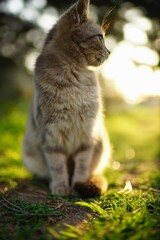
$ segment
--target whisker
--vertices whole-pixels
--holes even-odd
[[[106,33],[106,32],[109,28],[111,24],[115,18],[115,16],[117,12],[118,6],[119,4],[116,5],[111,7],[106,13],[102,21],[102,22],[101,26],[104,32]]]

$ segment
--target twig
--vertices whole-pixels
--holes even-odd
[[[63,206],[65,204],[61,203],[57,206],[53,208],[57,209]],[[53,205],[49,204],[49,206],[53,207]]]
[[[158,190],[160,189],[150,188],[148,189],[154,192],[160,193],[160,190]]]
[[[2,205],[7,208],[18,213],[22,213],[26,214],[28,213],[22,210],[17,209],[9,205],[4,202],[3,201]]]
[[[50,216],[55,216],[55,212],[53,213],[34,213],[24,210],[18,206],[14,204],[8,200],[4,198],[3,198],[2,202],[1,200],[3,206],[15,212],[19,213],[23,215],[32,216],[38,216],[36,217],[41,216],[45,217]]]
[[[141,186],[140,189],[144,190],[148,190],[154,192],[160,193],[160,190],[158,189],[157,189],[150,187],[148,188],[144,186]]]
[[[16,205],[11,202],[5,198],[3,196],[3,201],[9,204],[10,205],[11,205],[15,208],[20,210],[23,211],[23,209]]]

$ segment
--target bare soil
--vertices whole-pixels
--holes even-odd
[[[70,224],[68,225],[76,226],[80,229],[85,229],[89,220],[94,217],[94,213],[90,209],[76,205],[75,202],[81,199],[68,198],[70,199],[65,198],[51,197],[49,190],[45,182],[35,182],[32,180],[24,180],[19,182],[16,187],[12,189],[5,184],[0,182],[0,204],[3,204],[3,200],[6,199],[12,203],[15,197],[21,201],[34,203],[35,202],[48,204],[47,205],[54,208],[59,211],[63,213],[62,215],[58,216],[53,216],[47,217],[46,221],[47,225],[54,227],[55,230],[61,230],[66,228],[65,224]],[[7,228],[10,233],[14,232],[14,227],[16,223],[14,222],[14,218],[12,218],[12,213],[11,215],[6,215],[2,212],[0,215],[0,225],[6,220],[7,224]],[[14,209],[13,214],[15,214]]]

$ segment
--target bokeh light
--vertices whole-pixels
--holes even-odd
[[[136,103],[150,96],[160,96],[160,69],[159,64],[160,60],[159,56],[160,46],[160,23],[158,19],[151,19],[147,17],[144,9],[136,6],[130,2],[124,2],[121,5],[117,13],[116,21],[114,21],[105,39],[108,49],[112,51],[109,60],[104,63],[100,70],[101,75],[105,81],[113,82],[117,92],[121,94],[128,103]],[[4,57],[11,58],[18,63],[23,63],[23,67],[27,70],[29,74],[33,74],[35,61],[43,45],[44,40],[47,33],[57,21],[60,15],[60,11],[53,6],[49,5],[46,0],[30,0],[26,1],[22,0],[7,0],[0,3],[0,11],[9,14],[18,18],[26,24],[25,31],[21,30],[22,26],[20,22],[15,19],[14,21],[10,21],[10,25],[5,24],[0,27],[0,32],[3,40],[0,48],[0,52]],[[97,20],[102,13],[104,8],[99,8],[92,4],[91,7],[91,15]]]

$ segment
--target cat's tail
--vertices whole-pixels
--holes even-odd
[[[102,175],[94,175],[86,182],[76,182],[74,186],[74,190],[78,196],[82,197],[83,198],[91,198],[99,196],[107,191],[108,185],[106,178]]]

